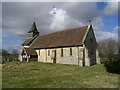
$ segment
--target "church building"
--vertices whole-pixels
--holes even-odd
[[[69,64],[81,66],[90,66],[96,64],[100,64],[100,59],[99,54],[97,48],[97,42],[94,33],[93,28],[91,24],[89,25],[83,26],[76,28],[74,28],[66,30],[55,32],[48,34],[43,35],[39,35],[39,33],[37,29],[36,24],[34,21],[33,24],[29,32],[28,33],[29,37],[22,45],[22,49],[21,47],[19,57],[20,61],[25,61],[29,62],[30,61],[34,61],[48,63],[65,64]]]

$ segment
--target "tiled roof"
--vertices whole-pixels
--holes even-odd
[[[32,38],[28,39],[23,43],[22,44],[23,46],[28,45],[29,45],[34,41],[37,36],[37,35]]]
[[[81,27],[72,29],[61,31],[48,34],[44,35],[39,35],[37,38],[31,46],[31,48],[48,48],[53,47],[68,46],[80,45],[84,42],[82,42],[88,27],[89,26],[83,26]]]
[[[37,55],[36,51],[34,49],[30,48],[25,48],[26,51],[28,55]]]

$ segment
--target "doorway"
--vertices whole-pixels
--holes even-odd
[[[82,63],[84,67],[85,65],[85,50],[83,50],[83,60]]]
[[[53,51],[53,57],[54,55],[53,59],[53,63],[56,63],[56,50]]]

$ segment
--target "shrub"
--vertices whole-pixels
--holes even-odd
[[[117,55],[116,57],[114,56],[112,60],[108,60],[104,62],[104,67],[105,65],[106,69],[108,72],[120,74],[120,59]],[[113,61],[113,59],[114,59],[114,60]]]

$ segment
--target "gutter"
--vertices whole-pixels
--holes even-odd
[[[61,46],[55,47],[51,47],[39,48],[33,48],[36,49],[52,49],[57,48],[61,48],[74,47],[79,46],[83,46],[83,44],[81,44],[79,45],[67,46]]]

